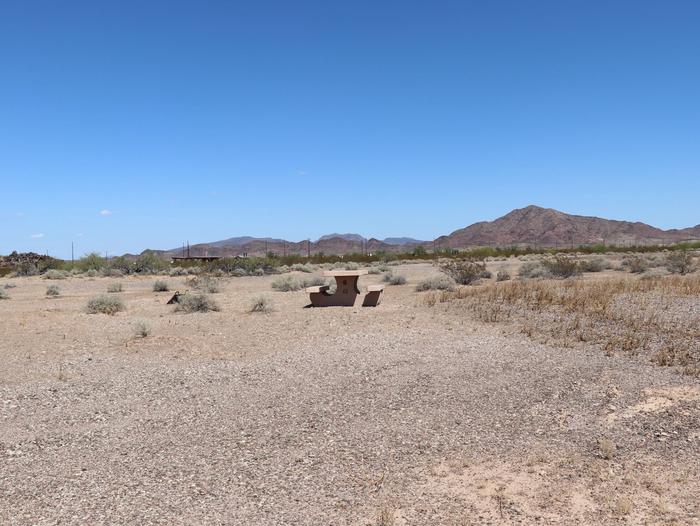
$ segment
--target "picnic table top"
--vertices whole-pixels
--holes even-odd
[[[368,274],[368,271],[365,269],[361,269],[357,270],[332,270],[324,271],[323,276],[341,277],[354,277]]]

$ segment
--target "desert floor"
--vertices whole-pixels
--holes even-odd
[[[380,307],[305,309],[309,297],[303,292],[276,292],[271,289],[272,276],[221,279],[222,291],[214,296],[222,311],[182,315],[166,304],[172,293],[152,293],[155,277],[79,278],[49,282],[38,277],[0,280],[17,285],[0,307],[0,524],[169,524],[313,525],[624,524],[700,524],[700,380],[633,356],[609,355],[592,345],[562,347],[529,338],[511,325],[478,322],[450,303],[428,306],[414,287],[418,281],[437,272],[429,263],[394,267],[408,278],[407,286],[387,286]],[[113,316],[84,313],[86,301],[116,281],[123,282],[126,311]],[[274,300],[275,310],[268,314],[247,313],[250,300],[262,292]],[[153,327],[148,338],[135,338],[133,325],[142,318]],[[48,283],[60,285],[63,294],[52,300],[44,296]],[[184,278],[168,278],[171,288],[184,290]],[[361,286],[379,281],[379,275],[362,276]],[[607,443],[611,459],[601,452],[601,443]]]

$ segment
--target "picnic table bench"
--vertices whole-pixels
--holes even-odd
[[[357,298],[361,293],[358,287],[359,276],[368,274],[367,270],[332,270],[324,272],[324,276],[334,277],[336,281],[336,291],[332,294],[328,293],[329,286],[317,286],[305,288],[310,295],[311,302],[314,307],[333,306],[354,306]],[[383,285],[370,285],[367,289],[368,291],[363,300],[362,306],[378,306],[384,287]]]

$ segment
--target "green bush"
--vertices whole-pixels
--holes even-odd
[[[439,290],[454,290],[455,284],[451,279],[446,276],[437,276],[428,278],[418,283],[416,287],[416,291]]]
[[[49,285],[46,290],[46,296],[51,297],[55,297],[60,295],[60,288],[56,285]]]
[[[125,309],[124,303],[122,301],[119,297],[104,295],[99,295],[101,296],[94,297],[89,300],[86,307],[86,311],[91,314],[100,313],[112,315]]]
[[[169,286],[167,282],[162,280],[158,280],[154,282],[153,289],[154,292],[165,292],[169,291]]]
[[[179,296],[175,311],[180,312],[189,313],[200,312],[219,311],[220,309],[216,302],[207,295],[205,294],[184,294]]]

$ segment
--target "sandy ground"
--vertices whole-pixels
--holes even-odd
[[[388,286],[380,307],[304,309],[309,299],[303,292],[277,293],[269,287],[273,277],[226,278],[215,297],[222,311],[182,315],[166,304],[171,294],[151,292],[154,277],[80,278],[50,282],[39,278],[3,279],[16,285],[0,308],[0,524],[311,524],[315,525],[622,524],[700,524],[700,384],[698,380],[620,353],[610,356],[586,345],[564,349],[532,341],[506,325],[478,323],[448,305],[428,308],[413,287],[422,278],[437,273],[428,263],[393,268],[408,278],[407,286]],[[85,302],[115,281],[122,281],[127,310],[114,316],[84,313]],[[247,304],[262,292],[274,300],[275,312],[250,315]],[[132,325],[141,318],[152,326],[152,336],[136,339]],[[48,283],[60,285],[62,296],[48,300],[44,295]],[[172,288],[184,289],[184,278],[166,278]],[[361,286],[380,281],[375,275],[361,277]]]

